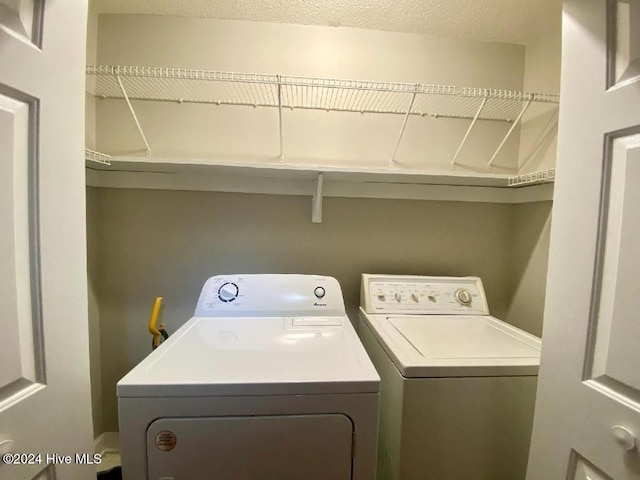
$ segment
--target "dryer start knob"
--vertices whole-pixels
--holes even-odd
[[[218,290],[218,296],[221,301],[226,302],[230,302],[234,301],[237,297],[239,293],[239,288],[235,283],[231,282],[225,282]]]

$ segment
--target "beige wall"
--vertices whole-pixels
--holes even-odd
[[[105,431],[117,431],[116,381],[150,352],[150,340],[146,325],[154,297],[165,296],[164,320],[172,333],[192,315],[202,285],[209,276],[216,274],[250,272],[314,273],[335,276],[340,281],[350,315],[354,315],[359,303],[360,274],[364,272],[445,275],[481,275],[486,288],[492,313],[504,317],[509,304],[510,283],[508,266],[513,206],[497,204],[325,198],[323,224],[312,224],[309,220],[310,199],[306,197],[193,192],[113,189],[90,189],[91,211],[98,218],[99,258],[100,352],[102,359],[102,389]]]
[[[317,26],[280,25],[265,23],[142,15],[100,15],[99,27],[98,62],[102,64],[171,67],[384,81],[411,82],[516,90],[522,90],[525,51],[524,46],[440,38],[422,35]],[[277,109],[133,101],[135,108],[155,157],[174,157],[264,162],[275,161],[279,153],[278,113]],[[310,165],[366,167],[386,167],[393,152],[403,119],[402,115],[382,115],[301,110],[283,112],[284,149],[287,163]],[[449,164],[469,124],[469,120],[415,117],[409,120],[397,157],[400,167],[416,169],[449,169]],[[110,154],[142,155],[143,144],[123,100],[99,100],[97,104],[98,124],[98,149]],[[486,165],[511,124],[504,122],[479,122],[458,160],[464,169],[486,172]],[[519,134],[516,130],[497,159],[494,172],[516,171]],[[401,112],[409,105],[408,96],[405,104],[398,107]]]
[[[514,325],[536,335],[541,337],[545,297],[546,280],[548,261],[552,202],[538,202],[513,206],[512,240],[510,246],[510,257],[508,274],[510,281],[510,287],[508,295],[510,299],[508,310],[505,320]]]
[[[541,336],[544,306],[549,247],[552,202],[540,202],[514,206],[513,233],[513,242],[511,247],[510,276],[511,280],[510,303],[506,319],[511,323],[536,335]],[[521,129],[520,160],[519,174],[554,168],[556,163],[558,107],[536,109],[527,115]],[[551,25],[549,31],[534,43],[527,45],[525,58],[524,87],[525,91],[538,92],[560,93],[561,37],[561,15],[559,10],[556,19],[550,19]]]
[[[87,23],[87,40],[86,63],[93,64],[97,62],[98,23],[98,15],[94,10],[92,1],[89,5]],[[87,148],[96,149],[96,101],[95,97],[87,93],[85,96],[85,144]],[[91,78],[86,80],[91,83]]]
[[[520,142],[519,174],[554,168],[556,158],[558,110],[557,106],[535,106],[531,108],[523,119]],[[530,92],[560,93],[561,41],[561,16],[559,10],[557,18],[550,20],[550,27],[548,32],[536,41],[526,47],[524,75],[524,90]]]

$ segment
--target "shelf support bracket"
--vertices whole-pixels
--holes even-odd
[[[401,142],[406,126],[409,117],[416,97],[418,92],[414,91],[411,98],[408,108],[404,117],[403,121],[398,138],[395,148],[391,157],[389,166],[394,168],[395,164],[395,158]],[[418,88],[416,85],[416,89]]]
[[[136,114],[134,109],[132,105],[122,82],[120,75],[116,75],[116,78],[124,98],[127,104],[134,121],[145,145],[146,150],[144,155],[149,156],[151,152],[151,149]]]
[[[488,98],[484,97],[479,108],[467,130],[454,156],[451,161],[451,168],[454,169],[456,164],[456,161],[471,132],[475,125],[481,113],[484,108]]]
[[[533,99],[532,95],[525,104],[522,109],[520,113],[513,123],[511,127],[505,136],[493,155],[488,163],[489,170],[493,166],[493,162],[514,130],[516,126],[520,123],[520,121],[530,105]]]
[[[279,132],[279,144],[280,150],[279,161],[284,162],[283,137],[283,122],[282,118],[283,114],[282,101],[282,87],[281,78],[278,74],[277,80],[278,106]]]
[[[317,179],[316,190],[312,199],[312,223],[322,223],[322,207],[323,195],[322,191],[323,187],[323,174],[319,172]]]

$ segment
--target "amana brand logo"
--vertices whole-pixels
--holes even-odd
[[[317,306],[327,306],[327,304],[325,303],[314,302],[314,304],[312,305]]]

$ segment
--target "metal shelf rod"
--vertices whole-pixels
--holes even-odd
[[[411,98],[408,108],[404,117],[403,121],[395,148],[391,157],[390,163],[390,167],[393,167],[395,164],[395,158],[403,136],[409,116],[411,112],[417,93],[418,92],[414,92]]]
[[[522,109],[520,113],[511,126],[511,127],[505,136],[493,155],[488,163],[488,167],[491,168],[495,159],[510,136],[518,124],[532,102],[532,98],[530,98],[526,103]]]
[[[123,95],[139,132],[142,138],[146,148],[146,155],[149,156],[151,152],[151,149],[146,137],[140,124],[134,109],[130,101],[121,79],[119,75],[116,75],[116,78]]]
[[[132,96],[128,96],[132,100],[150,102],[162,102],[192,104],[210,104],[218,106],[230,106],[253,107],[251,108],[261,107],[280,108],[278,104],[259,103],[237,102],[210,100],[192,100],[180,98],[168,98],[164,99],[148,98],[143,98]],[[329,109],[303,105],[295,106],[282,106],[292,110],[320,110],[332,112],[358,113],[361,114],[375,114],[406,115],[406,111],[399,111],[360,109],[340,108],[329,108]],[[438,118],[462,119],[471,120],[475,117],[464,115],[456,115],[413,111],[408,114],[414,116]],[[503,122],[510,123],[513,121],[508,118],[479,118],[478,120],[493,122]],[[102,96],[103,99],[121,99],[121,97],[111,96]]]
[[[278,109],[279,131],[279,139],[280,153],[279,158],[280,162],[284,162],[283,138],[283,133],[282,110],[282,97],[281,84],[278,80],[277,90],[278,96]]]
[[[477,112],[467,130],[454,156],[451,161],[452,168],[454,168],[456,160],[459,155],[469,136],[485,105],[487,101],[487,98],[484,98],[482,101],[480,106]]]

